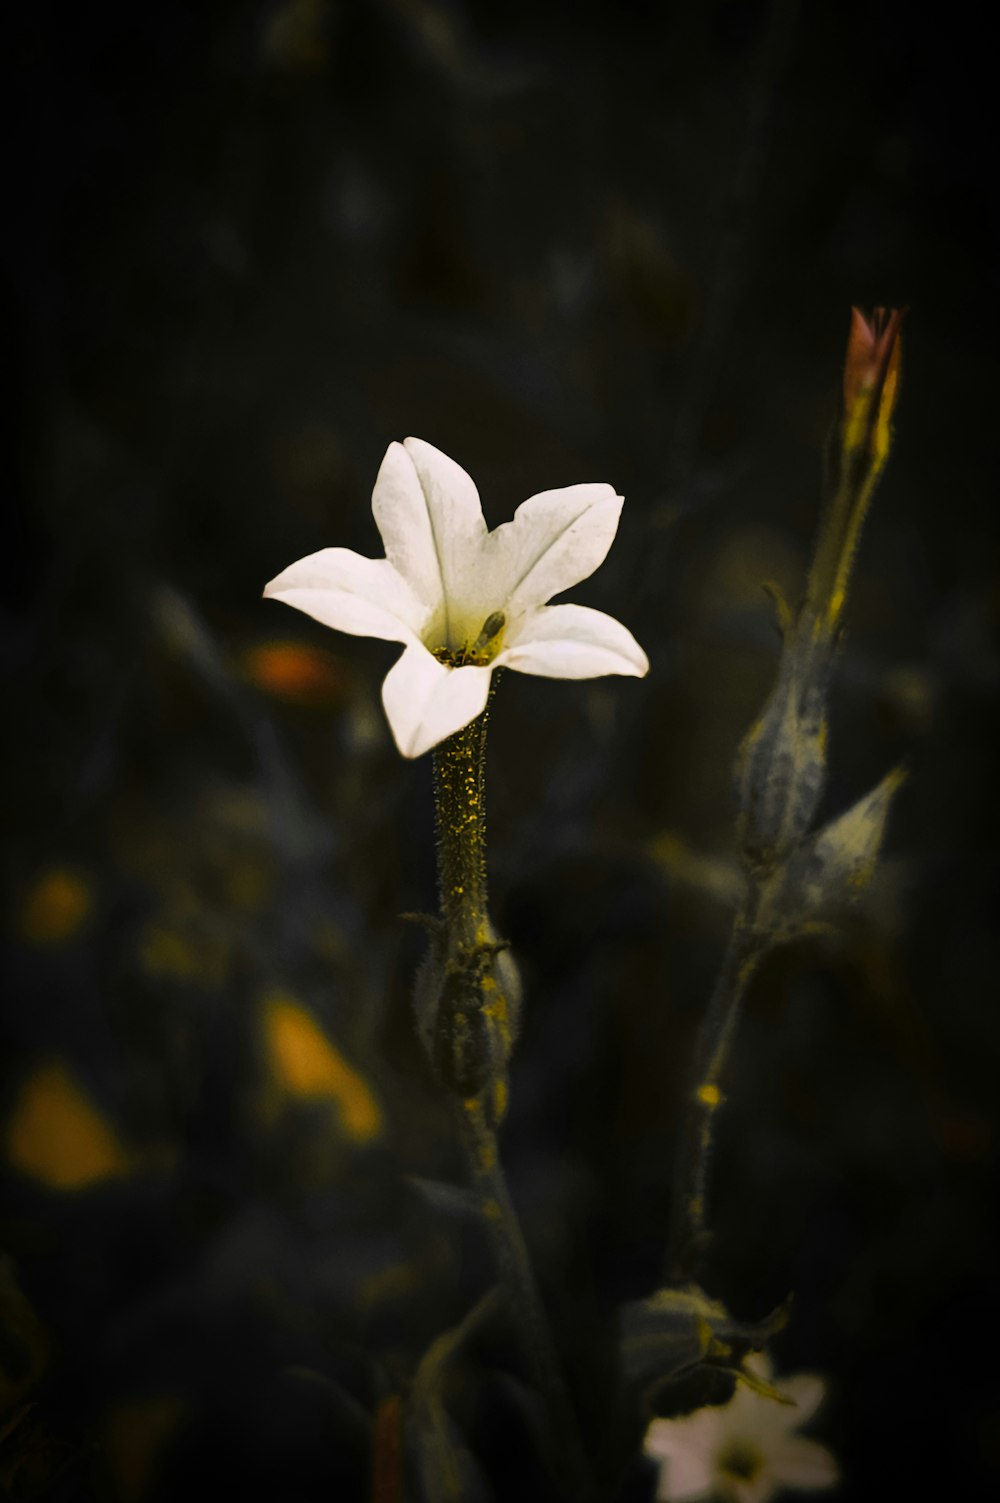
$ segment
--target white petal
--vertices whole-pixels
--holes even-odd
[[[419,756],[471,722],[486,708],[491,668],[468,666],[454,669],[440,663],[419,643],[409,647],[387,675],[382,690],[383,703],[399,752],[408,759]]]
[[[415,640],[428,611],[388,560],[373,560],[342,548],[327,548],[307,556],[288,567],[264,588],[264,597],[281,600],[328,626],[345,633],[407,643]]]
[[[786,1378],[765,1376],[765,1371],[753,1360],[747,1364],[760,1377],[769,1382],[792,1402],[781,1403],[755,1391],[742,1382],[738,1383],[734,1397],[722,1411],[734,1433],[753,1431],[760,1435],[780,1436],[805,1424],[818,1408],[825,1390],[825,1381],[816,1375],[802,1374]]]
[[[839,1480],[839,1473],[835,1460],[829,1451],[817,1442],[799,1436],[789,1436],[771,1448],[768,1460],[769,1468],[776,1480],[790,1487],[810,1490],[831,1487]]]
[[[655,1419],[648,1427],[644,1442],[644,1453],[662,1463],[657,1497],[664,1500],[705,1498],[712,1492],[714,1477],[708,1458],[708,1446],[712,1432],[711,1416],[708,1411],[698,1411],[679,1420]]]
[[[484,550],[485,575],[482,588],[504,606],[509,620],[519,612],[542,604],[592,574],[605,558],[616,534],[623,501],[609,484],[584,484],[537,494],[519,505],[512,520],[491,532]]]
[[[783,1411],[787,1421],[787,1428],[797,1428],[806,1424],[818,1409],[823,1398],[826,1386],[824,1380],[818,1376],[809,1374],[801,1374],[785,1379],[779,1379],[776,1386],[794,1402],[795,1408],[789,1407]]]
[[[714,1435],[714,1427],[711,1423],[711,1413],[707,1410],[697,1410],[686,1416],[676,1419],[657,1418],[651,1421],[647,1429],[644,1441],[644,1450],[647,1455],[661,1459],[671,1457],[682,1450],[707,1455],[711,1447]]]
[[[427,606],[435,609],[447,603],[475,567],[487,531],[476,486],[466,472],[442,452],[417,438],[406,438],[405,444],[391,443],[382,463],[373,490],[372,509],[390,561]]]
[[[590,608],[573,605],[556,605],[532,611],[515,626],[513,637],[497,657],[494,664],[541,676],[580,679],[615,674],[642,677],[648,672],[649,664],[646,655],[627,628],[611,616]]]
[[[706,1498],[714,1493],[715,1477],[704,1456],[692,1451],[682,1450],[673,1454],[664,1464],[664,1474],[661,1480],[664,1485],[661,1495],[672,1503],[683,1503],[687,1500]]]

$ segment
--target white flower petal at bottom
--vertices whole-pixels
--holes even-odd
[[[613,674],[641,677],[648,672],[648,658],[631,633],[615,618],[591,608],[568,604],[547,607],[531,612],[514,630],[513,638],[498,656],[494,665],[540,676],[583,679]]]
[[[471,666],[452,668],[440,663],[421,643],[409,647],[385,678],[382,693],[383,703],[399,752],[408,759],[417,757],[467,725],[485,709],[489,691],[491,668]]]
[[[671,1503],[696,1503],[696,1500],[709,1499],[713,1493],[714,1476],[704,1457],[688,1451],[679,1451],[670,1457],[666,1465],[661,1471],[658,1498],[667,1500]]]
[[[825,1386],[822,1379],[809,1373],[773,1381],[769,1361],[761,1355],[747,1359],[746,1369],[764,1382],[771,1382],[793,1402],[783,1405],[741,1382],[728,1404],[700,1409],[685,1417],[652,1420],[645,1439],[645,1453],[660,1463],[657,1497],[663,1503],[690,1503],[711,1498],[713,1503],[769,1503],[787,1488],[816,1490],[833,1486],[839,1478],[835,1459],[823,1445],[791,1432],[818,1408]]]
[[[414,642],[428,611],[388,559],[374,560],[343,548],[324,548],[293,563],[265,586],[264,597],[281,600],[328,626],[344,633],[406,643]]]
[[[793,1401],[795,1407],[787,1409],[782,1417],[784,1429],[789,1430],[803,1426],[814,1416],[822,1401],[825,1389],[824,1381],[818,1375],[803,1374],[780,1380],[781,1391]]]
[[[770,1465],[774,1478],[785,1486],[802,1490],[821,1489],[833,1486],[839,1479],[839,1471],[832,1455],[824,1446],[807,1438],[789,1435],[774,1447],[770,1455]]]
[[[713,1470],[708,1460],[713,1437],[711,1411],[703,1410],[678,1420],[655,1419],[649,1427],[645,1441],[645,1453],[661,1462],[657,1498],[675,1503],[690,1503],[694,1500],[708,1498],[713,1490]]]

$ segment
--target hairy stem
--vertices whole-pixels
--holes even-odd
[[[485,747],[489,709],[434,750],[434,769],[439,895],[442,917],[447,927],[451,946],[470,950],[483,940],[488,923],[485,853]]]

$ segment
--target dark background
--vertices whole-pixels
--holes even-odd
[[[7,422],[3,616],[7,970],[3,1031],[2,1485],[17,1499],[367,1498],[372,1413],[407,1385],[427,1343],[466,1312],[491,1277],[478,1233],[427,1180],[459,1181],[449,1120],[413,1038],[408,996],[422,941],[396,915],[434,906],[429,763],[396,756],[377,699],[391,648],[335,635],[258,597],[267,578],[327,543],[378,553],[369,492],[387,442],[413,432],[452,454],[477,480],[491,526],[537,489],[607,479],[628,498],[609,563],[572,597],[622,617],[650,653],[651,678],[564,684],[506,675],[491,723],[491,873],[498,924],[521,957],[528,999],[504,1144],[510,1175],[589,1432],[610,1409],[614,1309],[659,1283],[678,1095],[696,1023],[726,936],[735,746],[767,693],[778,647],[763,579],[796,596],[814,537],[822,444],[835,410],[850,304],[909,304],[895,453],[864,536],[834,700],[827,813],[838,812],[902,759],[911,771],[893,814],[880,881],[839,939],[814,938],[772,958],[753,989],[734,1064],[715,1171],[711,1289],[749,1320],[795,1292],[794,1320],[774,1348],[781,1369],[829,1376],[819,1433],[842,1461],[844,1499],[988,1495],[1000,1471],[996,1344],[996,729],[998,566],[994,443],[998,268],[993,49],[974,4],[537,3],[418,0],[68,6],[37,0],[5,21]],[[493,1352],[466,1373],[459,1417],[500,1498],[543,1495],[514,1353]],[[326,1074],[304,1088],[275,1055],[275,998],[327,1038]],[[651,1498],[653,1474],[637,1462],[621,1496]]]

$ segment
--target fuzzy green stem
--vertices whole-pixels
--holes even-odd
[[[671,1201],[671,1223],[667,1261],[669,1279],[679,1282],[691,1277],[708,1240],[707,1183],[714,1138],[715,1121],[725,1099],[720,1086],[730,1056],[744,996],[763,955],[764,943],[755,926],[755,899],[751,895],[739,910],[698,1036],[695,1059],[680,1136]]]
[[[450,945],[470,950],[483,941],[488,924],[485,848],[485,748],[489,706],[478,718],[446,740],[434,753],[434,769],[439,895],[442,917],[449,930]]]
[[[808,624],[808,636],[818,641],[833,639],[839,628],[846,605],[851,573],[862,529],[882,467],[864,454],[849,452],[841,457],[841,472],[839,480],[828,502],[808,579],[802,617]]]

